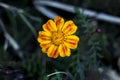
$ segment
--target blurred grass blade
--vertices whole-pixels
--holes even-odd
[[[16,8],[8,5],[2,2],[0,2],[0,6],[8,10],[12,10],[10,11],[15,10],[16,10]]]
[[[22,51],[20,51],[20,48],[16,41],[11,37],[5,28],[5,27],[1,19],[0,20],[0,26],[4,33],[5,38],[6,38],[13,48],[16,52],[20,59],[23,60],[24,58]]]
[[[42,22],[42,19],[37,16],[34,16],[28,13],[27,13],[24,15],[28,17],[28,18],[33,20],[37,22]]]
[[[36,37],[37,37],[37,33],[36,33],[35,29],[27,19],[22,13],[18,11],[18,14],[20,17],[30,29],[33,33],[35,36]]]
[[[8,10],[13,11],[17,11],[19,16],[21,17],[21,18],[31,30],[35,36],[36,38],[37,36],[37,34],[34,27],[33,27],[24,15],[23,16],[24,11],[20,9],[15,8],[17,7],[10,6],[4,3],[0,2],[0,6]]]
[[[18,33],[16,32],[18,32],[17,27],[16,17],[15,16],[16,14],[10,11],[6,10],[6,12],[8,16],[10,23],[10,25],[12,29],[13,34],[12,32],[12,34],[15,40],[17,40]]]
[[[67,73],[65,72],[56,72],[52,73],[46,76],[48,77],[58,74],[66,74],[67,76]]]
[[[6,38],[4,45],[4,50],[6,51],[8,47],[8,40]]]

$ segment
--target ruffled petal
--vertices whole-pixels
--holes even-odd
[[[40,43],[47,40],[48,41],[50,41],[50,38],[51,34],[47,32],[43,31],[39,31],[37,41]]]
[[[54,31],[57,31],[57,28],[55,22],[52,20],[48,20],[47,23],[46,22],[43,26],[44,31],[50,32],[50,33]]]
[[[49,48],[47,54],[49,57],[57,58],[58,56],[58,47],[52,44]]]
[[[48,48],[51,46],[51,41],[45,41],[40,44],[40,45],[42,49],[42,52],[47,53]]]
[[[64,19],[59,16],[56,16],[54,20],[56,24],[57,29],[60,30],[62,29],[64,23]]]
[[[73,35],[69,36],[68,37],[67,35],[66,40],[64,43],[67,47],[73,49],[77,48],[79,39],[77,36]]]
[[[71,52],[69,48],[63,44],[61,44],[58,49],[59,53],[61,57],[70,56],[71,54]]]
[[[66,22],[65,23],[63,26],[62,31],[67,35],[69,35],[75,33],[77,29],[77,27],[72,20],[70,20]]]

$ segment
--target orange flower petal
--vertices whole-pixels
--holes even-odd
[[[78,43],[79,39],[77,36],[73,35],[69,36],[66,36],[66,41],[64,43],[67,47],[73,49],[77,48]]]
[[[47,53],[48,57],[56,58],[60,55],[61,57],[70,56],[71,54],[71,50],[69,49],[73,49],[77,47],[79,39],[77,36],[71,34],[74,34],[76,32],[77,28],[77,27],[72,20],[70,20],[64,23],[64,19],[58,16],[56,16],[54,20],[53,22],[53,20],[49,20],[42,26],[44,31],[40,31],[38,35],[37,41],[40,43],[40,47],[42,48],[42,52]]]
[[[44,31],[50,32],[50,33],[54,31],[57,31],[57,28],[55,22],[52,20],[48,20],[47,23],[46,22],[43,26]]]
[[[42,52],[47,53],[48,48],[51,46],[51,41],[45,41],[40,44],[40,45],[42,49]]]
[[[57,58],[58,56],[58,47],[52,44],[49,48],[47,54],[49,57]]]
[[[64,23],[64,19],[59,16],[56,16],[54,20],[56,24],[57,29],[60,30],[61,30]]]
[[[50,36],[52,35],[47,32],[43,31],[39,31],[37,40],[39,43],[47,40],[47,41],[50,40]]]
[[[46,54],[48,50],[48,48],[42,48],[42,52]]]
[[[71,54],[70,49],[66,46],[63,44],[61,44],[58,49],[59,53],[61,57],[70,56]]]
[[[77,29],[77,27],[72,20],[70,20],[66,22],[65,23],[63,26],[62,31],[67,35],[69,35],[75,33]]]

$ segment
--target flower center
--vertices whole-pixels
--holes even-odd
[[[52,33],[51,40],[53,43],[53,44],[58,45],[63,43],[65,39],[64,33],[60,31],[56,31]]]

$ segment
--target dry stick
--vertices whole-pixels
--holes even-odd
[[[110,15],[102,13],[98,13],[94,11],[82,8],[79,7],[79,11],[85,15],[85,16],[92,17],[96,18],[96,19],[105,21],[113,23],[118,24],[120,25],[120,17]],[[45,0],[47,1],[43,0],[35,0],[34,3],[35,7],[40,11],[42,11],[42,10],[39,10],[39,7],[46,6],[48,6],[60,9],[73,13],[75,13],[75,9],[74,8],[75,6],[65,4],[58,2],[53,1],[49,1]],[[45,11],[43,14],[46,15],[46,16],[51,18],[52,16],[52,18],[56,16],[57,15],[55,15],[51,13],[50,15],[48,10],[47,12],[45,8],[43,10],[44,12]]]
[[[17,53],[19,54],[17,54],[22,61],[24,58],[23,53],[20,49],[19,45],[17,43],[9,34],[5,28],[5,27],[2,21],[1,20],[0,18],[0,26],[3,32],[4,32],[4,37],[5,35],[6,40],[8,40],[8,41],[16,52]]]

